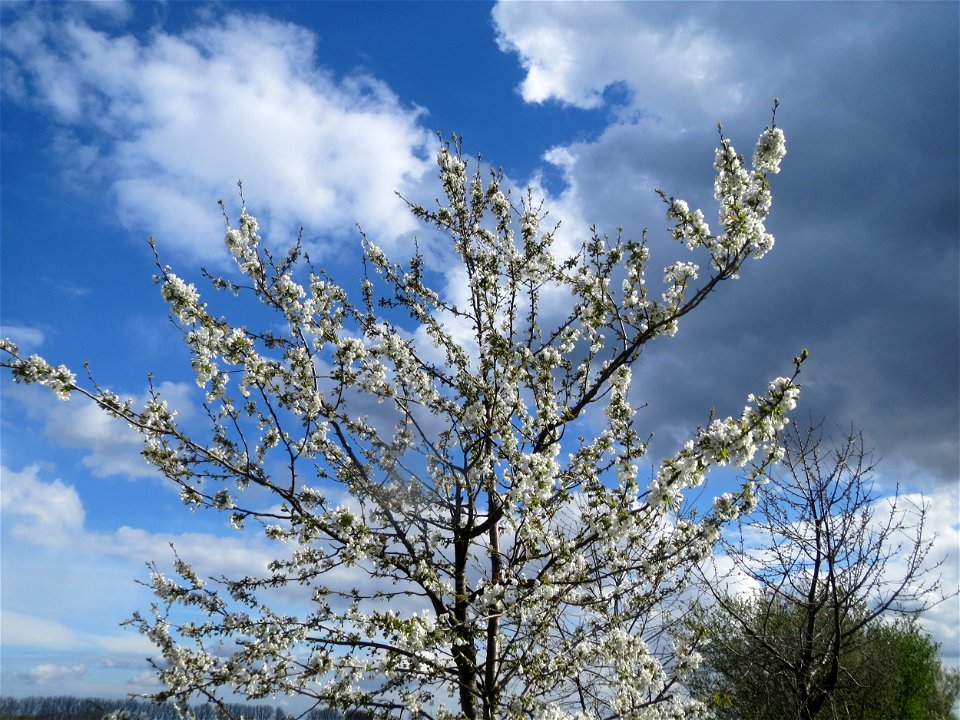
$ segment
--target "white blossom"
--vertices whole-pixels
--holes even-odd
[[[301,694],[339,710],[368,709],[379,717],[478,717],[484,702],[497,718],[704,718],[706,709],[678,689],[700,660],[695,646],[681,643],[667,608],[684,590],[692,569],[710,553],[724,524],[753,508],[765,468],[783,456],[777,438],[798,398],[797,376],[776,378],[735,417],[713,418],[648,477],[645,420],[632,405],[635,364],[647,342],[677,333],[678,323],[722,281],[736,277],[747,257],[761,258],[774,244],[764,224],[773,202],[767,175],[777,173],[786,148],[780,129],[767,129],[760,138],[750,171],[725,137],[714,156],[720,233],[712,235],[702,211],[664,193],[671,236],[711,259],[712,271],[681,259],[664,265],[662,297],[647,291],[648,244],[592,229],[579,254],[561,258],[532,194],[513,205],[502,187],[503,173],[470,171],[457,138],[436,154],[443,195],[433,209],[411,204],[413,215],[450,238],[449,251],[463,265],[463,287],[432,290],[433,273],[419,255],[402,267],[366,236],[360,241],[368,272],[359,283],[360,302],[307,261],[297,245],[285,253],[270,251],[246,207],[223,238],[244,279],[213,278],[213,287],[259,303],[274,314],[253,328],[211,315],[194,286],[162,266],[161,292],[185,340],[210,425],[208,434],[189,434],[154,388],[141,406],[95,385],[80,388],[73,373],[0,341],[0,366],[10,369],[13,381],[48,385],[59,397],[82,394],[142,434],[144,457],[178,488],[188,508],[221,511],[238,532],[263,534],[276,559],[243,577],[204,579],[177,556],[170,577],[152,567],[153,607],[132,622],[157,648],[156,666],[163,693],[185,704],[196,695],[229,693],[249,698]],[[700,518],[681,515],[690,490],[704,486],[713,467],[743,467],[742,488],[720,495]]]
[[[767,128],[761,135],[758,141],[753,158],[753,167],[760,172],[774,174],[779,173],[780,164],[786,153],[785,135],[780,128]]]

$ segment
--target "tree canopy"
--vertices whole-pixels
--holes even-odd
[[[670,602],[688,583],[694,566],[711,552],[723,524],[752,509],[766,469],[782,456],[777,437],[798,397],[797,373],[805,353],[795,358],[793,372],[768,382],[736,417],[712,417],[644,482],[639,469],[648,445],[633,419],[632,370],[645,345],[674,336],[682,319],[774,245],[764,224],[771,205],[770,180],[786,152],[783,132],[773,124],[761,133],[750,170],[722,132],[715,159],[720,231],[712,232],[701,211],[663,193],[673,237],[708,263],[672,262],[663,269],[661,293],[648,288],[648,242],[593,231],[577,253],[559,257],[542,206],[531,197],[510,195],[499,172],[470,169],[458,140],[442,145],[436,157],[444,196],[435,207],[409,206],[415,217],[450,239],[447,251],[460,270],[463,285],[435,290],[421,253],[398,265],[369,237],[361,237],[367,273],[356,297],[311,263],[299,244],[279,254],[264,245],[255,216],[245,209],[224,236],[238,272],[207,278],[215,291],[254,300],[274,315],[258,327],[211,311],[195,286],[158,260],[157,283],[188,348],[210,421],[207,435],[189,434],[154,386],[142,406],[3,341],[4,365],[16,381],[45,384],[61,397],[84,396],[144,436],[143,456],[180,489],[184,504],[224,512],[236,528],[260,531],[276,542],[277,556],[267,569],[244,577],[202,578],[179,556],[174,577],[153,571],[154,607],[131,621],[159,648],[154,664],[164,687],[155,697],[220,702],[227,691],[249,699],[292,694],[329,707],[399,718],[700,717],[706,708],[678,689],[700,657],[676,630]],[[722,465],[750,466],[741,485],[695,517],[681,512],[687,491],[703,484],[709,469]],[[303,600],[296,614],[275,609],[280,590]]]
[[[876,619],[856,631],[845,644],[840,662],[844,672],[836,684],[824,694],[824,700],[812,717],[824,720],[955,720],[954,707],[960,696],[960,671],[942,666],[937,646],[912,617],[895,620]],[[785,670],[780,657],[784,649],[795,648],[799,634],[796,608],[783,603],[775,604],[757,598],[726,601],[735,606],[740,617],[749,618],[755,628],[763,628],[763,636],[755,635],[732,623],[725,612],[715,609],[700,617],[700,630],[708,641],[700,648],[705,662],[688,681],[692,693],[708,704],[718,720],[777,720],[805,717],[798,708],[796,677]]]

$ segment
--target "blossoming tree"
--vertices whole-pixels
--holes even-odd
[[[781,456],[776,437],[797,397],[796,375],[774,379],[737,417],[713,419],[644,482],[637,468],[646,451],[630,402],[631,368],[646,343],[676,334],[679,320],[699,306],[720,283],[737,276],[748,257],[761,258],[774,244],[763,225],[772,201],[767,176],[776,172],[785,153],[784,134],[774,124],[761,134],[750,170],[722,133],[715,160],[720,232],[712,233],[701,212],[663,194],[674,237],[710,259],[710,271],[679,261],[664,268],[662,293],[649,290],[644,276],[651,258],[646,242],[593,235],[573,257],[557,257],[539,204],[505,194],[500,173],[469,172],[458,141],[442,145],[437,158],[445,198],[432,208],[410,205],[415,216],[449,236],[467,283],[464,302],[430,289],[422,256],[398,266],[366,236],[362,243],[367,271],[357,303],[295,247],[281,257],[262,246],[257,221],[245,209],[225,237],[240,274],[209,278],[215,289],[253,297],[279,316],[283,331],[252,329],[211,313],[196,289],[158,262],[160,288],[189,348],[198,385],[205,389],[211,432],[202,437],[188,435],[155,389],[142,407],[3,341],[4,360],[15,381],[48,385],[58,396],[83,395],[144,436],[143,456],[179,487],[186,505],[222,510],[235,526],[261,530],[277,542],[277,558],[265,574],[208,581],[178,557],[174,578],[153,572],[154,608],[132,620],[160,649],[154,664],[165,689],[156,698],[215,700],[223,690],[251,698],[294,693],[330,707],[362,709],[375,716],[439,718],[694,717],[704,709],[677,689],[698,660],[695,647],[670,638],[666,600],[683,587],[688,569],[711,552],[721,525],[751,508],[766,467]],[[698,517],[680,517],[685,490],[701,485],[711,467],[730,463],[751,468],[738,492],[726,493]],[[306,593],[302,614],[286,615],[268,605],[277,588]],[[364,398],[376,398],[382,411],[373,421],[356,410]],[[580,437],[587,416],[603,425],[599,432]],[[346,574],[358,578],[352,590],[329,580]]]

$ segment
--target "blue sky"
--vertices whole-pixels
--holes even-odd
[[[418,229],[394,191],[426,201],[438,194],[432,167],[437,132],[463,134],[465,150],[502,169],[517,188],[533,184],[562,225],[563,242],[578,243],[593,226],[634,236],[649,227],[655,263],[683,257],[668,237],[658,186],[712,213],[712,160],[718,120],[741,151],[749,152],[777,96],[789,153],[774,183],[774,251],[690,318],[673,341],[650,349],[637,368],[634,392],[645,432],[656,432],[651,456],[663,457],[711,412],[738,413],[747,395],[791,369],[791,357],[807,346],[800,412],[837,428],[859,427],[882,459],[877,489],[926,495],[948,586],[958,585],[958,328],[958,116],[958,5],[954,3],[571,3],[4,4],[0,6],[2,331],[27,350],[79,369],[88,360],[97,378],[123,394],[144,395],[149,371],[184,417],[200,412],[185,353],[164,314],[146,237],[155,237],[164,261],[194,280],[198,265],[227,270],[219,197],[237,212],[236,179],[273,244],[284,246],[302,225],[313,258],[347,283],[359,270],[356,220],[381,246],[406,258]],[[140,463],[137,438],[79,402],[62,403],[41,389],[12,386],[2,378],[2,693],[119,695],[151,688],[143,658],[151,649],[118,622],[149,603],[143,562],[168,558],[170,541],[210,574],[245,568],[270,556],[262,541],[226,531],[221,518],[185,511],[174,492]],[[931,612],[927,622],[951,662],[959,662],[956,599]]]

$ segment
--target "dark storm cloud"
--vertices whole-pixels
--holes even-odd
[[[685,32],[722,66],[723,81],[739,92],[739,100],[718,110],[694,99],[673,100],[695,86],[693,79],[671,91],[671,66],[663,65],[661,75],[624,64],[612,77],[626,85],[626,105],[615,110],[620,120],[595,141],[568,147],[576,161],[567,172],[583,193],[580,208],[587,220],[610,228],[623,223],[635,236],[646,223],[655,239],[650,284],[660,279],[653,271],[684,252],[663,242],[666,221],[649,191],[655,185],[702,206],[712,220],[710,165],[717,119],[748,159],[773,97],[783,100],[776,122],[786,130],[789,155],[774,182],[774,206],[768,225],[779,241],[770,256],[745,268],[742,279],[721,289],[708,305],[681,324],[679,337],[650,348],[637,375],[637,399],[649,403],[640,421],[661,432],[658,456],[686,435],[691,424],[704,421],[711,405],[724,414],[738,413],[748,392],[762,390],[767,379],[791,371],[791,358],[805,346],[812,352],[802,377],[801,416],[826,417],[831,424],[860,426],[891,468],[910,469],[955,483],[958,476],[958,326],[958,116],[958,6],[954,4],[750,4],[629,5],[623,33],[646,38],[652,62]],[[598,50],[583,39],[582,57],[591,60]],[[731,94],[711,85],[718,105]],[[568,88],[590,80],[567,77]],[[662,42],[650,42],[652,27]]]
[[[759,307],[750,293],[730,293],[735,315],[758,306],[771,347],[791,349],[802,342],[814,353],[806,375],[805,412],[864,427],[879,453],[895,463],[917,466],[953,483],[958,478],[958,232],[958,25],[956,5],[905,5],[811,6],[809,23],[802,31],[791,17],[795,35],[808,37],[805,59],[797,58],[781,92],[793,109],[783,112],[784,126],[789,126],[791,154],[776,187],[774,224],[780,240],[776,260],[756,274],[768,284]],[[831,51],[819,47],[818,32],[824,26],[841,39]],[[844,44],[844,32],[855,38]]]

